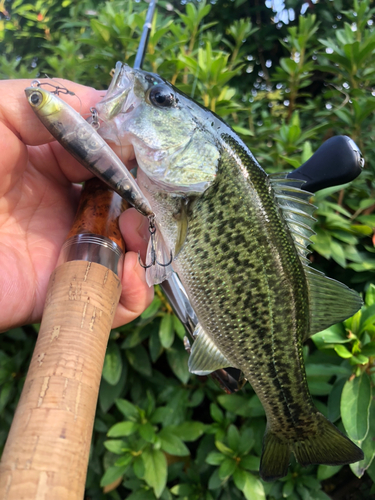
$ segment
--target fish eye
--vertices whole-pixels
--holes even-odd
[[[174,105],[175,101],[175,96],[171,89],[164,85],[156,85],[150,89],[149,94],[149,99],[151,103],[158,107],[170,107]]]
[[[37,91],[36,91],[31,94],[30,99],[31,104],[35,106],[39,105],[42,101],[43,98],[41,93]]]

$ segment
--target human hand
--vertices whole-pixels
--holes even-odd
[[[42,314],[49,277],[55,267],[60,250],[72,224],[78,203],[81,187],[75,183],[89,179],[92,175],[74,159],[57,143],[35,115],[25,97],[24,89],[30,85],[30,80],[0,81],[1,98],[0,105],[0,317],[0,332],[16,326],[40,321]],[[144,269],[138,264],[138,249],[144,256],[148,231],[147,219],[131,208],[120,216],[120,228],[123,234],[127,251],[124,263],[122,281],[123,290],[114,320],[114,327],[127,323],[136,318],[152,302],[153,290],[146,285]],[[104,93],[75,83],[59,79],[67,88],[78,96],[61,96],[64,100],[83,115],[103,97]],[[134,159],[133,149],[124,147],[121,151],[121,159],[126,164]]]

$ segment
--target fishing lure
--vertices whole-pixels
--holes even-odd
[[[154,217],[153,211],[148,201],[143,194],[129,171],[110,147],[98,134],[93,126],[86,121],[81,115],[59,97],[58,93],[67,93],[65,88],[56,86],[54,92],[50,92],[42,88],[40,82],[34,81],[31,86],[25,89],[25,93],[30,104],[35,113],[49,131],[64,147],[68,152],[90,171],[113,189],[143,215],[149,217]],[[95,124],[95,111],[93,110],[94,126]]]

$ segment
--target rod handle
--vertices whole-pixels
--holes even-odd
[[[82,500],[83,498],[96,405],[102,370],[109,335],[121,291],[121,282],[114,272],[99,264],[83,261],[70,261],[56,268],[51,276],[48,288],[44,313],[37,341],[25,383],[0,464],[0,500]]]

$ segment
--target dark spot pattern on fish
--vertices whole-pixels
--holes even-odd
[[[231,137],[224,137],[225,148],[222,153],[215,182],[203,195],[195,200],[189,215],[187,239],[178,259],[178,271],[194,302],[194,307],[202,321],[202,325],[213,337],[225,356],[236,366],[241,368],[259,396],[267,413],[269,424],[275,428],[280,429],[285,437],[295,435],[294,428],[300,429],[299,421],[309,419],[313,408],[307,388],[302,357],[301,338],[308,326],[306,281],[301,264],[290,235],[276,205],[265,174],[238,145]],[[240,169],[234,158],[241,158],[243,164]],[[243,170],[249,173],[248,181],[244,182]]]

